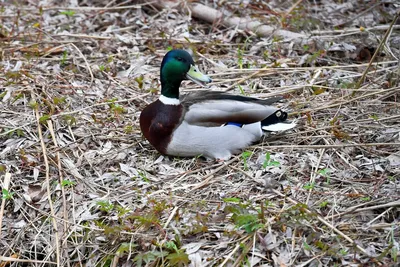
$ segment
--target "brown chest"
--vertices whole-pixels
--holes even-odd
[[[141,130],[145,137],[159,152],[164,154],[166,153],[166,149],[171,140],[173,132],[180,123],[183,110],[182,105],[164,105],[161,101],[157,100],[146,107],[142,112],[140,116],[140,124]]]

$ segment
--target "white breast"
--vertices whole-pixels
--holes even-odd
[[[246,125],[241,128],[236,126],[230,125],[218,127],[206,127],[191,125],[184,121],[175,131],[171,141],[167,148],[167,154],[175,156],[183,156],[192,157],[201,155],[210,159],[221,159],[226,160],[230,158],[232,154],[238,152],[252,143],[258,141],[262,136],[262,132],[260,122]]]

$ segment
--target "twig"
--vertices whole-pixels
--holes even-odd
[[[354,214],[355,213],[372,210],[386,208],[388,208],[396,206],[400,206],[400,200],[396,200],[398,201],[395,201],[383,204],[373,206],[362,208],[352,207],[341,213],[329,217],[331,218],[340,217],[350,213]],[[364,203],[367,204],[369,203]]]
[[[41,128],[40,117],[38,109],[36,107],[35,111],[37,127],[39,137],[43,155],[45,167],[46,176],[46,180],[47,196],[51,214],[51,220],[53,224],[55,241],[56,245],[56,262],[57,266],[61,266],[60,263],[60,247],[59,240],[57,223],[56,219],[53,205],[52,201],[50,185],[50,168],[47,156],[46,146],[44,142],[44,139]],[[32,93],[32,99],[35,99],[34,95]]]
[[[194,192],[193,191],[203,187],[208,184],[211,179],[214,178],[214,174],[215,174],[224,168],[230,165],[230,164],[238,159],[238,157],[234,157],[234,158],[227,162],[222,164],[221,166],[217,168],[207,175],[203,177],[203,181],[199,183],[195,184],[192,184],[174,188],[171,189],[171,191],[174,191],[187,189],[191,187],[193,187],[188,193]],[[150,194],[149,196],[152,196],[161,192],[165,190],[160,190]]]
[[[379,5],[383,4],[379,0],[378,3],[376,3],[365,10],[359,13],[354,17],[349,19],[346,21],[332,26],[332,28],[336,28],[341,27],[350,23],[356,19],[362,16],[370,11]]]
[[[68,225],[67,223],[68,219],[67,202],[65,192],[65,188],[63,185],[63,180],[62,169],[59,151],[57,149],[56,156],[56,163],[58,168],[59,174],[59,181],[61,189],[62,196],[64,221],[63,224],[64,230],[63,228],[63,233],[68,230]],[[53,124],[51,120],[48,120],[47,122],[50,133],[51,134],[54,145],[57,148],[59,148],[57,140],[55,135],[54,130]],[[69,260],[68,253],[68,249],[64,249],[66,258],[68,266],[70,265]],[[62,247],[67,247],[67,239],[65,238],[63,242],[64,246]]]
[[[91,77],[90,86],[92,85],[94,80],[94,76],[89,63],[88,62],[86,58],[81,51],[74,43],[70,43],[70,45],[74,47],[78,52],[84,60]]]
[[[180,208],[178,206],[174,207],[174,208],[171,213],[163,227],[165,230],[172,219],[173,217],[176,213],[176,211]]]
[[[294,4],[293,4],[289,10],[282,16],[281,20],[281,24],[284,24],[282,23],[291,12],[304,0],[299,0]]]
[[[224,26],[231,27],[237,27],[242,30],[251,31],[261,36],[268,36],[272,35],[286,38],[291,39],[307,37],[303,34],[293,32],[286,30],[274,29],[276,28],[264,24],[259,21],[249,18],[244,18],[233,16],[230,14],[226,14],[220,11],[205,5],[198,3],[191,3],[188,7],[192,14],[192,16],[205,21],[209,23],[214,23],[219,20]],[[154,4],[158,9],[165,8],[179,8],[175,1],[160,1]],[[149,0],[144,1],[149,3]]]
[[[6,198],[3,197],[2,199],[0,213],[0,238],[1,240],[2,230],[1,232],[2,226],[2,220],[3,218],[6,201]],[[7,172],[6,173],[4,177],[4,180],[2,188],[8,191],[9,189],[10,181],[11,177],[11,173]]]
[[[365,255],[370,256],[368,252],[363,248],[359,245],[355,243],[352,239],[342,232],[328,222],[321,216],[317,214],[316,216],[319,221],[324,224],[336,233],[343,237],[344,238],[354,246],[358,249]],[[287,199],[288,199],[291,203],[296,204],[302,203],[289,197],[274,189],[272,189],[273,192],[278,195]],[[315,214],[317,213],[312,211],[308,208],[305,208],[305,211],[309,214]]]
[[[194,185],[189,185],[191,186],[195,186],[187,193],[193,192],[193,191],[201,188],[208,184],[211,179],[213,179],[215,174],[224,168],[228,166],[239,158],[238,157],[238,156],[235,157],[222,165],[221,166],[217,168],[209,174],[202,178],[204,179],[203,181],[199,183]]]
[[[60,10],[64,10],[83,11],[115,11],[129,9],[141,9],[143,5],[148,5],[156,2],[157,1],[154,1],[143,4],[131,5],[125,6],[105,7],[60,7],[62,6],[56,7],[52,7],[42,8],[43,11]],[[34,11],[38,10],[38,8],[32,9],[34,8],[20,8],[20,10],[29,11]]]
[[[238,85],[247,80],[248,80],[253,77],[259,74],[264,71],[268,70],[267,66],[266,68],[261,69],[247,76],[246,76],[228,87],[225,91],[229,91],[233,89]]]
[[[366,76],[369,70],[377,55],[379,54],[382,47],[386,42],[387,38],[388,38],[390,33],[392,32],[392,28],[395,23],[399,17],[400,13],[400,12],[398,12],[389,27],[375,52],[372,57],[367,67],[364,71],[362,76],[357,83],[352,94],[353,98],[356,93],[356,90],[361,87],[361,85],[365,79]]]
[[[365,147],[376,146],[400,146],[400,143],[357,143],[353,144],[349,144],[331,145],[278,145],[268,146],[268,148],[272,148],[277,149],[281,148],[286,149],[286,148],[293,149],[317,149],[326,148],[324,149],[333,148],[356,147],[361,146],[359,147],[367,146]]]
[[[374,92],[360,96],[355,98],[349,99],[349,100],[336,103],[325,106],[315,108],[311,109],[304,110],[297,112],[293,112],[288,115],[303,114],[309,112],[313,112],[319,110],[323,110],[334,107],[339,106],[353,102],[357,100],[382,93],[382,91],[376,91],[378,92]],[[400,89],[400,87],[395,87],[390,89],[390,92],[391,91],[395,91]],[[384,91],[387,92],[389,91],[389,90]]]
[[[317,30],[311,31],[311,35],[312,33],[314,36],[314,37],[318,37],[319,38],[324,36],[320,35],[322,36],[317,36],[314,35],[326,34],[339,34],[352,32],[355,33],[359,33],[360,31],[359,29],[349,28],[351,29],[333,30]],[[376,26],[365,28],[365,31],[369,31],[367,32],[373,31],[377,31],[386,30],[391,26],[389,25],[378,25]],[[394,24],[393,29],[400,29],[400,25],[395,25]]]
[[[311,172],[310,176],[311,178],[309,182],[311,184],[309,185],[313,185],[315,181],[315,179],[318,173],[318,169],[320,164],[322,160],[322,158],[325,153],[325,148],[323,148],[320,153],[320,156],[316,165],[315,166],[315,170]],[[311,197],[312,192],[314,188],[313,186],[311,186],[310,186],[310,190],[309,190],[307,198],[305,203],[308,205],[310,197]]]
[[[244,239],[244,240],[238,243],[232,251],[219,266],[219,267],[223,267],[231,258],[234,253],[240,248],[242,243],[246,242],[246,241],[253,236],[249,235]]]
[[[52,115],[52,118],[55,118],[60,116],[69,115],[81,112],[85,110],[90,109],[94,107],[109,105],[111,103],[107,102],[101,102],[103,103],[98,103],[76,110],[67,112],[63,112],[58,114]],[[147,93],[134,97],[136,98],[125,99],[121,100],[113,101],[114,105],[116,103],[121,103],[130,102],[138,99],[142,99],[145,96],[149,95],[149,93]]]
[[[115,37],[97,36],[93,35],[77,34],[73,34],[61,33],[59,34],[53,34],[52,37],[60,37],[64,36],[67,37],[84,38],[91,39],[106,40],[115,39]]]
[[[0,261],[11,262],[31,263],[45,264],[49,264],[58,265],[56,262],[46,261],[35,260],[25,259],[21,259],[10,257],[0,256]]]

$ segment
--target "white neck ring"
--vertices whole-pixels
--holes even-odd
[[[159,99],[163,104],[168,105],[180,105],[180,103],[179,99],[174,98],[170,98],[163,95],[162,94],[159,98]]]

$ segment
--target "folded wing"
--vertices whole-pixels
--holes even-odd
[[[185,95],[181,100],[186,110],[186,113],[184,119],[188,124],[198,125],[217,126],[229,122],[233,122],[243,124],[249,124],[262,121],[278,111],[279,109],[269,105],[281,99],[281,97],[277,97],[263,100],[255,98],[227,94],[222,92],[204,92]]]

